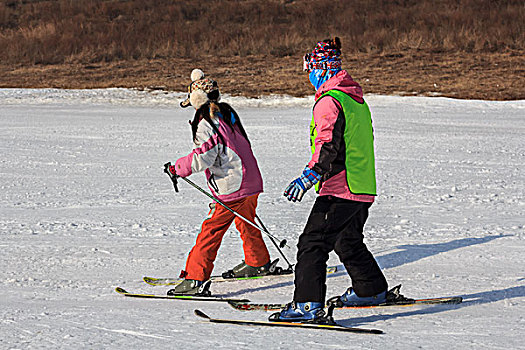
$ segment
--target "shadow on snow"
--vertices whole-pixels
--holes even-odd
[[[463,303],[451,305],[450,304],[446,305],[424,306],[420,309],[397,313],[389,315],[371,315],[369,316],[345,319],[338,319],[338,314],[341,315],[342,310],[337,310],[334,312],[334,316],[340,324],[347,326],[353,325],[351,326],[366,324],[371,322],[391,320],[403,317],[409,317],[423,315],[435,314],[448,311],[455,310],[475,305],[486,304],[503,300],[515,298],[525,297],[525,286],[518,286],[514,287],[510,287],[505,289],[488,291],[461,295],[463,298]]]
[[[488,236],[480,238],[465,238],[443,243],[411,245],[402,245],[395,248],[401,250],[383,256],[377,257],[378,264],[383,268],[392,268],[417,261],[428,257],[442,253],[447,252],[466,247],[487,243],[495,239],[509,236],[511,235],[500,235],[496,236]]]
[[[479,238],[464,238],[443,243],[424,244],[412,245],[402,245],[391,249],[401,250],[392,253],[377,257],[378,264],[384,269],[387,269],[401,266],[405,264],[412,263],[425,258],[447,252],[466,247],[487,243],[495,239],[510,236],[508,235],[499,235],[495,236],[490,236]],[[293,281],[287,281],[285,282],[275,283],[270,285],[262,286],[255,288],[248,288],[225,294],[229,297],[238,295],[283,287],[293,285]],[[338,277],[347,276],[346,270],[343,265],[339,265],[336,273],[328,275],[327,278],[330,279]]]

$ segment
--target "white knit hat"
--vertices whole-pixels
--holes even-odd
[[[196,109],[198,109],[203,105],[209,101],[213,101],[217,102],[220,98],[219,88],[217,82],[205,77],[204,73],[199,69],[195,69],[191,72],[191,76],[192,82],[188,88],[188,98],[180,103],[181,107],[185,108],[191,105]]]

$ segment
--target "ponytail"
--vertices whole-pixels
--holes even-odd
[[[197,110],[192,121],[190,122],[192,130],[193,141],[196,142],[196,135],[198,127],[199,122],[203,119],[207,121],[216,133],[217,133],[223,144],[225,144],[225,140],[223,136],[211,118],[210,111],[212,107],[210,100]],[[217,105],[224,121],[230,128],[235,134],[236,131],[233,125],[237,125],[238,128],[242,136],[250,143],[249,139],[237,113],[229,104],[225,103],[213,103]]]

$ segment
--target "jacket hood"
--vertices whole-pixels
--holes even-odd
[[[358,83],[353,80],[346,70],[342,70],[335,75],[320,86],[315,95],[315,100],[325,93],[331,90],[339,90],[351,96],[355,100],[360,103],[364,102],[362,88]]]

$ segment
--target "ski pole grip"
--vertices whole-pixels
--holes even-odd
[[[171,162],[169,162],[164,164],[164,171],[170,178],[171,179],[174,186],[175,192],[179,193],[177,182],[177,180],[175,176],[173,176],[169,170],[170,165],[171,167]]]

